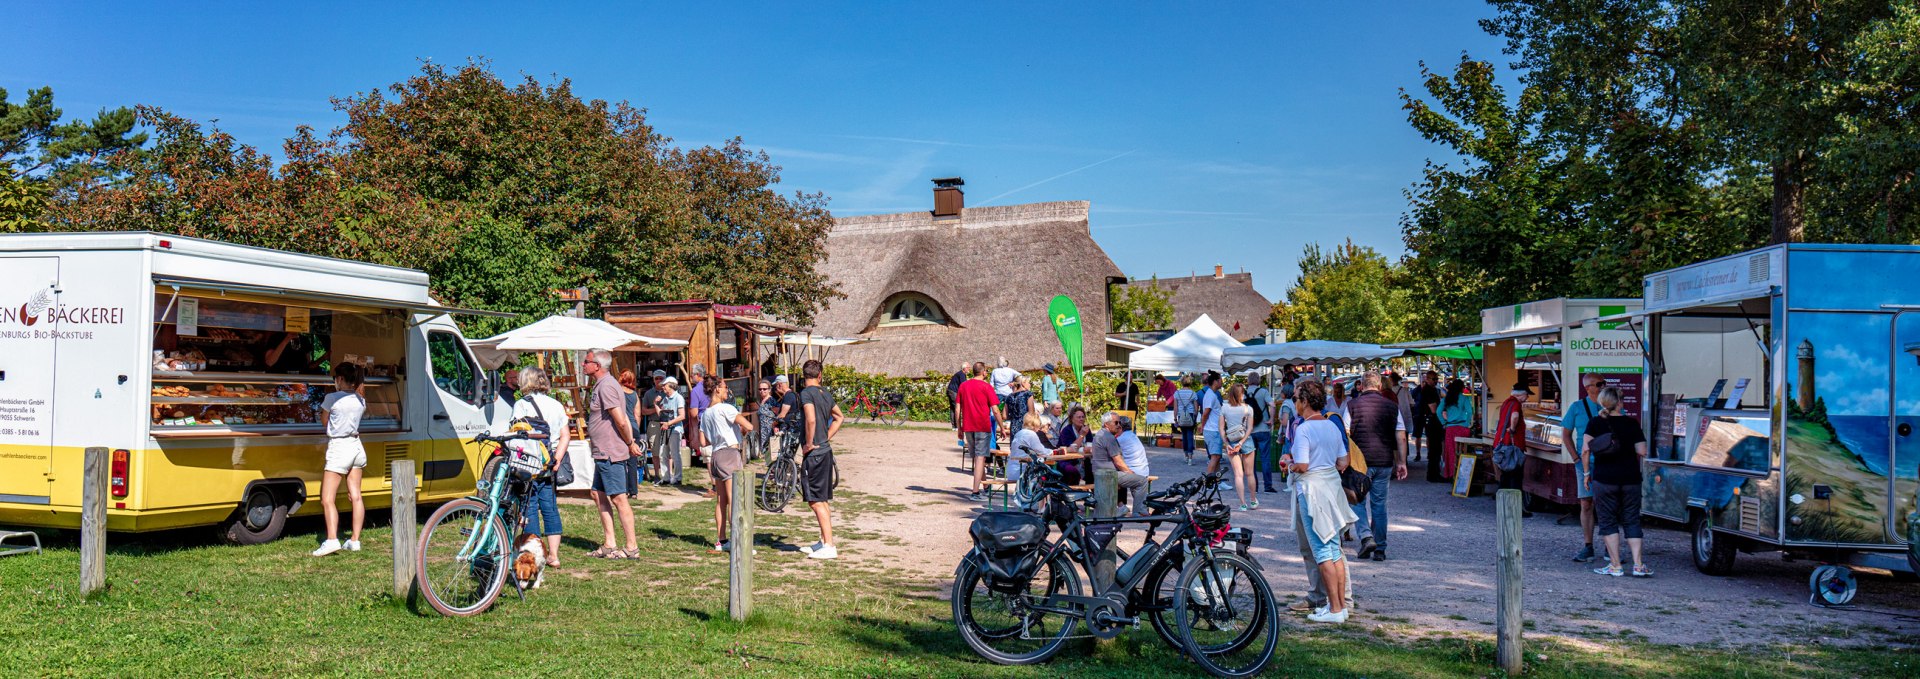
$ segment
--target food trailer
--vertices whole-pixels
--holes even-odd
[[[1460,357],[1464,348],[1467,357],[1480,359],[1484,385],[1475,412],[1481,416],[1482,431],[1494,432],[1500,404],[1510,392],[1509,386],[1521,380],[1533,386],[1534,393],[1522,409],[1527,431],[1522,487],[1529,495],[1530,505],[1545,501],[1572,505],[1577,499],[1577,474],[1573,458],[1563,451],[1561,419],[1565,408],[1581,399],[1579,386],[1582,375],[1597,374],[1609,385],[1621,388],[1626,408],[1637,408],[1641,398],[1642,353],[1638,340],[1623,318],[1615,318],[1641,309],[1641,299],[1554,299],[1483,309],[1481,335],[1406,343],[1392,346],[1439,357]]]
[[[1914,551],[1916,468],[1920,460],[1920,348],[1920,246],[1786,244],[1646,275],[1644,312],[1620,317],[1645,340],[1646,394],[1638,408],[1651,443],[1645,470],[1643,513],[1687,524],[1691,528],[1695,566],[1715,576],[1732,571],[1737,552],[1781,551],[1788,557],[1828,562],[1813,577],[1815,595],[1837,604],[1852,596],[1848,563],[1911,573],[1920,563]]]
[[[691,364],[701,364],[712,374],[726,379],[728,388],[735,395],[754,395],[754,382],[778,369],[773,354],[763,354],[758,337],[778,337],[788,333],[806,333],[809,329],[764,317],[762,307],[755,305],[727,305],[701,300],[666,302],[606,304],[601,309],[604,319],[618,328],[643,336],[687,341],[687,347],[669,352],[638,352],[640,366],[634,371],[666,369],[686,385]]]
[[[111,451],[106,517],[109,531],[145,531],[212,525],[229,541],[250,544],[278,538],[289,516],[315,515],[326,439],[317,404],[332,387],[331,368],[350,361],[366,368],[366,409],[361,430],[368,458],[363,486],[369,507],[389,506],[394,461],[413,460],[421,503],[453,500],[474,491],[479,451],[466,443],[474,434],[504,423],[507,415],[448,313],[483,313],[439,306],[428,295],[428,275],[417,271],[154,233],[0,234],[0,423],[0,524],[73,529],[81,525],[83,450],[97,446]]]

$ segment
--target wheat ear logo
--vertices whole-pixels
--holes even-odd
[[[47,289],[42,289],[28,302],[21,307],[20,317],[23,325],[30,326],[37,324],[39,316],[52,306],[51,295]]]

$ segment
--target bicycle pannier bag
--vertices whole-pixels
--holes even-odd
[[[1023,512],[1001,511],[981,513],[972,523],[970,533],[976,548],[982,553],[987,572],[989,586],[1023,588],[1039,567],[1040,548],[1050,532],[1044,517]]]
[[[509,431],[527,431],[540,437],[536,439],[521,439],[508,441],[503,444],[508,462],[521,478],[532,478],[544,472],[552,457],[550,428],[544,417],[537,415],[514,419],[509,425]],[[538,404],[529,397],[524,400],[533,406],[535,413],[539,412]]]

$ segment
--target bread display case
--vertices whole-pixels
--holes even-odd
[[[321,433],[319,403],[333,387],[333,378],[323,376],[155,371],[150,399],[152,432],[157,438],[170,435],[241,434],[286,434]],[[362,432],[391,431],[400,429],[401,390],[393,378],[369,377],[364,389],[367,405],[361,428]]]

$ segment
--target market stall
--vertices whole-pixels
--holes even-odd
[[[1619,387],[1629,408],[1638,408],[1641,396],[1640,343],[1623,321],[1603,318],[1632,312],[1642,307],[1639,299],[1579,299],[1557,298],[1482,310],[1482,334],[1390,345],[1417,353],[1473,363],[1482,385],[1476,404],[1482,432],[1494,432],[1500,403],[1509,392],[1508,386],[1521,381],[1533,386],[1533,393],[1523,408],[1527,436],[1522,488],[1534,498],[1571,505],[1577,498],[1577,473],[1574,458],[1563,450],[1561,420],[1565,406],[1581,399],[1579,386],[1582,375],[1598,375],[1609,385]]]
[[[692,363],[702,365],[713,375],[727,380],[729,389],[736,395],[754,394],[753,382],[772,375],[777,366],[774,354],[762,352],[763,342],[756,339],[811,332],[808,328],[765,317],[761,306],[753,305],[726,305],[703,300],[666,302],[606,304],[601,309],[606,321],[621,329],[642,335],[675,339],[683,343],[683,348],[666,351],[647,351],[636,354],[633,368],[637,374],[656,369],[666,370],[688,385]]]
[[[1637,411],[1649,429],[1650,457],[1644,464],[1643,513],[1690,524],[1696,567],[1712,575],[1730,572],[1737,552],[1778,550],[1797,557],[1907,571],[1920,565],[1920,554],[1914,554],[1916,470],[1920,465],[1920,440],[1912,430],[1920,420],[1920,362],[1912,352],[1920,342],[1920,296],[1911,285],[1920,270],[1920,246],[1780,245],[1653,274],[1644,278],[1645,311],[1615,318],[1645,340],[1646,394]],[[1843,566],[1826,566],[1813,577],[1814,594],[1831,604],[1851,595],[1851,579]]]

